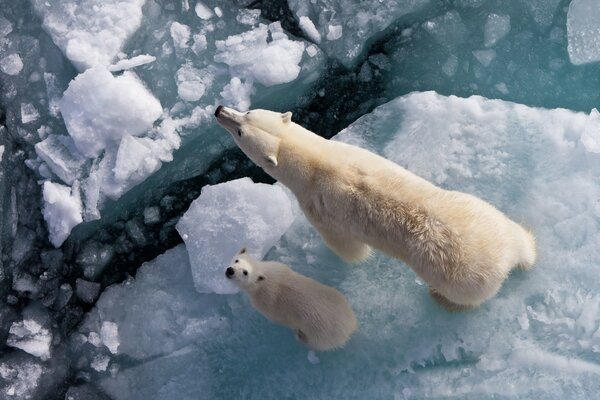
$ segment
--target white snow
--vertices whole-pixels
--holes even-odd
[[[305,42],[290,40],[278,21],[268,25],[260,24],[255,29],[232,36],[223,41],[216,41],[217,52],[213,60],[229,65],[231,75],[246,79],[252,79],[267,87],[292,81],[297,78],[300,72],[300,65],[305,46]]]
[[[12,363],[0,362],[0,377],[4,380],[2,390],[2,399],[30,399],[38,386],[44,370],[41,365],[31,362]]]
[[[319,32],[310,18],[306,16],[301,16],[299,19],[299,25],[302,30],[307,37],[309,39],[315,43],[319,44],[321,41],[321,36]]]
[[[151,55],[146,54],[142,54],[128,59],[123,59],[108,67],[108,71],[114,72],[131,69],[139,66],[154,62],[156,59],[156,57]]]
[[[586,124],[580,139],[586,150],[591,153],[600,153],[600,112],[594,108],[590,114],[590,123]]]
[[[572,0],[569,6],[567,17],[568,51],[571,64],[578,65],[600,61],[600,20],[597,15],[600,15],[600,2],[593,0]]]
[[[14,53],[6,56],[0,59],[0,70],[6,74],[13,76],[18,75],[22,71],[23,67],[23,63],[21,58],[18,54]]]
[[[510,32],[511,27],[510,22],[510,15],[500,15],[492,13],[488,15],[484,28],[484,46],[489,47],[493,46]]]
[[[125,72],[121,76],[113,77],[109,71],[101,67],[95,67],[87,70],[75,78],[69,85],[61,101],[60,108],[65,124],[79,151],[86,156],[91,158],[96,157],[109,146],[117,145],[123,136],[127,135],[138,136],[148,132],[152,127],[154,121],[162,114],[162,108],[158,100],[150,93],[136,76],[130,72]]]
[[[286,193],[277,186],[253,183],[248,177],[228,182],[203,188],[200,197],[193,202],[176,226],[186,245],[190,258],[195,285],[198,291],[224,294],[237,292],[237,288],[225,279],[224,270],[242,247],[246,247],[250,253],[261,259],[290,226],[293,221],[293,215],[290,201]]]
[[[115,56],[120,52],[128,39],[141,26],[142,16],[142,8],[147,0],[32,0],[36,11],[42,16],[44,28],[70,61],[81,71],[96,65],[110,65]]]
[[[43,360],[46,360],[50,358],[50,348],[52,341],[52,333],[33,319],[25,319],[25,320],[14,322],[11,326],[9,332],[9,336],[6,342],[8,346],[18,348],[30,354]]]
[[[59,247],[66,240],[74,226],[82,222],[82,207],[78,187],[74,186],[72,190],[70,187],[48,181],[45,181],[43,185],[43,197],[44,201],[43,210],[43,215],[48,227],[50,241],[55,247]]]

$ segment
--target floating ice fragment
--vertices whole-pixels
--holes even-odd
[[[331,41],[332,40],[337,40],[341,38],[343,33],[343,27],[340,25],[329,25],[328,28],[328,32],[326,38]]]
[[[125,59],[121,60],[114,64],[108,67],[109,71],[113,72],[131,69],[139,66],[154,62],[157,57],[145,54],[142,54],[129,59]]]
[[[312,350],[308,352],[307,357],[308,360],[311,364],[315,365],[320,363],[320,361],[317,355],[317,354],[313,351]]]
[[[287,195],[280,187],[266,184],[255,184],[248,177],[216,185],[203,187],[200,197],[193,202],[188,210],[182,217],[176,227],[181,236],[187,235],[185,242],[190,258],[195,286],[199,292],[212,292],[221,294],[234,293],[238,291],[231,283],[227,281],[223,272],[233,256],[244,246],[255,256],[262,258],[293,222],[291,203]]]
[[[488,67],[493,60],[495,59],[496,55],[496,54],[495,50],[477,50],[472,52],[474,56],[484,67]]]
[[[451,77],[455,75],[457,71],[458,67],[458,57],[452,53],[444,63],[442,66],[442,71],[446,76]]]
[[[21,103],[21,121],[24,125],[25,124],[35,121],[40,117],[39,113],[35,107],[30,103]]]
[[[156,206],[151,206],[153,207],[147,207],[145,208],[143,213],[144,217],[144,223],[147,225],[151,225],[159,223],[161,220],[160,207]]]
[[[139,136],[149,131],[152,127],[154,121],[162,114],[162,108],[158,100],[152,95],[135,75],[130,72],[125,72],[121,76],[113,77],[111,73],[101,66],[90,69],[79,75],[70,83],[68,88],[65,92],[60,107],[65,124],[79,151],[90,158],[96,157],[108,146],[118,144],[122,137],[126,135]]]
[[[545,29],[549,27],[553,23],[554,16],[558,7],[562,0],[521,0],[521,2],[525,4],[529,13],[534,20],[539,26],[540,28]]]
[[[19,74],[23,68],[23,62],[18,54],[10,54],[0,59],[0,70],[6,74],[14,76]]]
[[[595,0],[572,0],[569,6],[567,17],[568,51],[571,64],[578,65],[600,61],[600,17],[600,2]]]
[[[176,73],[177,91],[180,98],[185,101],[192,102],[200,100],[208,87],[212,84],[212,77],[188,64],[184,64]]]
[[[98,296],[100,289],[100,284],[96,282],[92,282],[77,278],[76,283],[76,295],[82,300],[87,303],[93,303]]]
[[[71,137],[51,134],[45,139],[35,145],[36,154],[45,162],[52,172],[64,182],[71,185],[80,177],[83,167],[87,161],[77,150]]]
[[[43,19],[43,27],[50,35],[54,42],[80,71],[95,65],[109,65],[115,56],[120,52],[128,38],[139,28],[142,20],[142,7],[147,0],[33,0],[34,7]]]
[[[215,61],[229,65],[232,75],[247,79],[252,79],[267,87],[292,81],[297,78],[301,70],[300,65],[305,46],[303,41],[289,40],[278,21],[268,25],[261,24],[255,29],[236,35],[228,37],[225,41],[216,41],[217,52],[214,57]],[[268,40],[270,35],[273,40]]]
[[[24,319],[24,320],[12,323],[9,332],[9,336],[7,340],[7,345],[13,347],[18,348],[30,354],[43,360],[50,358],[50,347],[52,340],[52,336],[51,332],[36,321],[32,319]]]
[[[103,321],[101,328],[100,335],[102,343],[107,347],[112,354],[117,354],[120,342],[119,341],[118,325],[116,323],[108,321]]]
[[[50,241],[55,247],[59,247],[66,239],[69,235],[73,227],[82,222],[82,207],[78,187],[74,186],[73,189],[69,187],[48,181],[43,184],[43,197],[44,201],[43,210],[43,215],[48,227]]]
[[[170,28],[170,32],[173,42],[176,47],[181,49],[189,47],[188,42],[190,38],[191,32],[189,26],[182,24],[178,22],[173,22]]]
[[[467,30],[458,11],[448,11],[448,12],[423,24],[423,28],[433,37],[436,42],[448,49],[456,49],[459,45],[463,43],[467,35]]]
[[[220,94],[222,97],[223,103],[231,106],[231,107],[240,111],[245,111],[249,109],[251,104],[251,96],[254,92],[254,88],[251,82],[247,81],[242,83],[240,79],[235,76],[223,89]]]
[[[299,19],[299,25],[304,33],[309,39],[317,44],[321,42],[321,36],[314,24],[310,18],[306,16],[301,16]]]
[[[94,358],[90,364],[90,367],[99,372],[107,371],[106,370],[107,368],[111,358],[105,355],[99,354],[94,357]]]
[[[213,15],[213,13],[210,8],[205,5],[201,2],[197,2],[195,8],[195,12],[198,17],[204,20],[206,20],[210,19]]]
[[[503,38],[509,33],[511,28],[510,23],[510,15],[500,15],[492,13],[488,15],[485,25],[484,30],[484,47],[490,47],[494,45]]]

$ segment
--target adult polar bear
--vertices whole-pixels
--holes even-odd
[[[511,270],[516,267],[529,268],[534,264],[536,255],[534,238],[530,233],[488,203],[469,194],[441,189],[392,162],[364,149],[339,142],[327,140],[291,121],[291,113],[279,113],[258,109],[243,113],[219,105],[215,113],[218,122],[230,132],[237,145],[255,163],[293,192],[308,220],[319,232],[329,247],[347,262],[358,262],[368,257],[371,246],[406,262],[429,286],[432,297],[449,309],[458,310],[476,306],[495,295]]]

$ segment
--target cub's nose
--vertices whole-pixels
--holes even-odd
[[[232,267],[228,267],[226,270],[226,276],[227,278],[231,278],[234,275],[235,271]]]
[[[218,117],[223,107],[224,106],[220,105],[216,108],[215,114],[214,112],[215,117]]]

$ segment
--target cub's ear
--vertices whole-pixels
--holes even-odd
[[[277,158],[273,155],[271,155],[266,157],[266,160],[268,164],[274,167],[276,167],[278,164]]]
[[[291,112],[287,112],[282,114],[282,119],[284,123],[288,123],[291,122],[292,113]]]
[[[265,276],[263,275],[259,275],[257,279],[259,281],[263,281],[265,280]]]
[[[238,254],[245,254],[246,252],[246,247],[243,247],[239,252]]]

